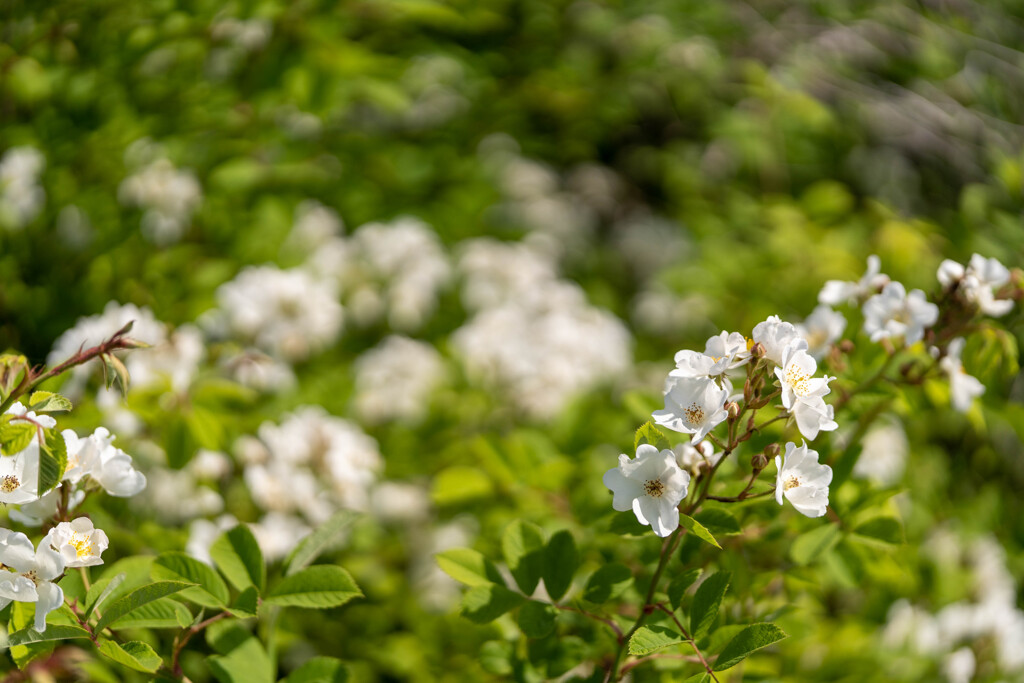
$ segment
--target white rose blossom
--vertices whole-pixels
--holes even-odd
[[[703,463],[710,467],[715,466],[722,456],[721,452],[715,453],[713,444],[706,440],[696,444],[685,442],[675,445],[672,449],[676,456],[676,461],[679,467],[696,477]]]
[[[83,567],[103,564],[101,553],[107,549],[109,542],[105,532],[95,528],[92,521],[85,517],[80,517],[70,522],[61,522],[49,531],[43,542],[47,547],[51,547],[59,553],[63,559],[66,567]]]
[[[762,344],[765,350],[765,357],[777,364],[782,363],[782,356],[785,349],[791,342],[800,338],[800,334],[794,325],[780,320],[777,315],[773,315],[754,327],[752,333],[753,342]]]
[[[995,317],[1003,316],[1012,309],[1014,302],[1010,299],[995,299],[995,292],[1010,281],[1010,271],[995,258],[986,258],[976,253],[971,258],[966,268],[962,264],[947,259],[940,264],[937,274],[938,279],[945,289],[950,289],[957,284],[966,299],[976,304],[982,313]]]
[[[961,356],[965,343],[964,338],[955,338],[948,346],[946,355],[939,362],[940,367],[949,377],[951,392],[951,401],[954,408],[960,412],[967,412],[975,398],[983,394],[985,390],[984,385],[976,378],[966,373],[962,365]]]
[[[871,341],[876,342],[884,338],[903,337],[906,345],[911,345],[923,339],[925,328],[934,324],[938,317],[938,307],[927,301],[924,292],[918,289],[913,290],[908,294],[902,284],[894,281],[886,285],[881,293],[873,296],[866,301],[863,307],[864,321],[864,330],[870,337]]]
[[[867,260],[867,270],[858,282],[831,280],[827,281],[819,293],[818,298],[819,303],[834,306],[846,303],[853,305],[879,290],[889,282],[889,276],[880,273],[880,258],[876,255],[870,255]]]
[[[793,416],[801,433],[807,438],[814,440],[820,431],[834,431],[838,426],[833,418],[834,408],[826,404],[823,397],[831,392],[827,384],[835,377],[814,378],[818,365],[807,351],[807,343],[801,339],[793,342],[785,349],[781,366],[774,370],[781,384],[783,405]]]
[[[64,479],[73,485],[87,475],[97,482],[108,494],[118,497],[128,497],[136,495],[146,487],[146,476],[134,468],[131,456],[111,444],[115,438],[105,428],[99,427],[88,437],[79,437],[71,429],[62,432],[67,447],[68,461]]]
[[[690,474],[679,467],[676,461],[676,454],[671,450],[660,450],[649,444],[642,444],[637,449],[634,460],[623,454],[619,456],[619,467],[608,470],[601,481],[613,492],[613,508],[618,511],[632,510],[641,524],[650,525],[657,536],[666,537],[679,527],[679,514],[678,505],[687,496]]]
[[[807,448],[806,443],[798,447],[792,442],[788,442],[785,447],[785,454],[774,457],[778,472],[775,491],[775,497],[780,506],[784,497],[802,514],[809,517],[820,517],[824,515],[828,505],[829,485],[833,477],[832,469],[827,465],[819,464],[817,452]]]
[[[826,355],[833,344],[840,339],[847,325],[847,319],[840,313],[833,310],[826,304],[820,304],[803,323],[796,325],[798,332],[808,345],[808,351],[815,359],[820,360]]]
[[[34,629],[42,633],[46,628],[46,615],[63,604],[63,590],[52,581],[63,573],[65,566],[63,558],[44,541],[36,549],[26,535],[0,528],[0,563],[15,571],[10,573],[0,573],[0,610],[12,601],[36,603]]]
[[[712,379],[681,376],[671,373],[667,379],[664,397],[665,409],[654,411],[652,415],[656,423],[678,432],[692,434],[691,441],[695,443],[700,442],[716,426],[726,419],[727,413],[724,406],[729,394],[729,389],[720,386]]]

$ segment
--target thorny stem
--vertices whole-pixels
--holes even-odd
[[[179,661],[180,654],[186,644],[194,635],[213,623],[222,619],[230,616],[229,612],[223,611],[207,619],[184,630],[176,636],[174,641],[171,668],[175,676],[182,676],[182,672]]]
[[[713,680],[718,681],[712,669],[698,647],[693,637],[689,634],[687,630],[675,615],[674,611],[665,606],[664,603],[659,603],[657,607],[668,614],[684,636],[695,652],[699,660]]]
[[[130,323],[110,338],[93,347],[80,351],[70,358],[48,370],[43,367],[26,368],[24,375],[18,384],[0,404],[0,414],[5,413],[16,400],[22,396],[30,393],[47,380],[57,376],[71,368],[119,349],[136,348],[139,344],[125,336],[130,328]]]
[[[677,541],[684,527],[679,527],[666,538],[663,544],[659,561],[651,581],[641,612],[632,628],[623,636],[616,651],[615,657],[604,678],[604,683],[621,680],[620,663],[630,638],[642,626],[654,609],[653,598],[662,574],[667,565]]]

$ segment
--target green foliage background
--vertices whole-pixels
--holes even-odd
[[[506,525],[523,518],[551,532],[568,527],[581,550],[582,576],[610,561],[649,566],[659,547],[648,537],[623,537],[600,478],[660,401],[658,384],[676,349],[697,348],[721,329],[746,331],[772,313],[792,320],[809,314],[824,280],[859,278],[867,254],[880,254],[885,272],[910,286],[934,291],[938,262],[979,252],[1017,268],[1024,254],[1023,19],[1014,3],[936,5],[896,2],[568,2],[543,0],[284,2],[8,0],[0,11],[0,149],[29,144],[45,153],[46,207],[28,226],[0,233],[0,344],[41,363],[57,335],[111,300],[145,305],[170,324],[189,323],[214,304],[214,290],[248,264],[291,262],[284,245],[298,201],[312,197],[337,210],[349,228],[410,213],[430,223],[447,246],[480,234],[515,240],[529,229],[492,211],[503,193],[478,148],[496,132],[512,137],[526,156],[561,172],[595,163],[618,173],[623,188],[584,245],[572,248],[561,265],[595,303],[633,322],[636,294],[655,283],[695,307],[685,327],[664,334],[635,327],[636,389],[588,393],[550,424],[535,423],[501,410],[501,398],[461,385],[438,398],[425,424],[372,427],[386,458],[386,477],[429,479],[439,521],[470,513],[480,525],[477,550],[497,560]],[[858,521],[895,512],[890,496],[904,489],[913,501],[897,544],[844,543],[805,563],[793,540],[822,526],[763,502],[741,509],[746,536],[725,538],[725,552],[687,540],[681,564],[732,570],[734,596],[752,596],[723,610],[724,624],[774,613],[791,638],[744,669],[748,680],[911,681],[939,677],[934,661],[900,659],[877,649],[877,632],[892,601],[902,596],[935,609],[964,595],[954,571],[931,568],[918,546],[937,525],[999,538],[1014,576],[1023,576],[1024,413],[1015,350],[989,364],[979,342],[965,362],[988,386],[983,405],[965,417],[950,411],[943,387],[892,398],[912,445],[903,485],[883,491],[852,481],[833,496]],[[335,611],[287,614],[279,625],[292,660],[316,652],[348,660],[355,680],[537,680],[557,673],[530,661],[575,664],[608,649],[608,634],[568,611],[558,614],[558,637],[517,641],[511,618],[486,626],[420,609],[405,579],[407,536],[365,521],[338,555],[367,597]],[[388,330],[347,333],[336,346],[300,367],[298,391],[218,414],[219,430],[211,437],[161,413],[150,420],[148,437],[170,450],[183,439],[227,450],[235,437],[299,404],[320,403],[336,414],[350,413],[352,361]],[[140,213],[117,202],[127,146],[146,135],[164,145],[173,163],[196,172],[204,199],[181,242],[158,249],[139,232]],[[631,209],[672,220],[683,247],[668,264],[659,261],[659,244],[649,244],[650,269],[622,259],[619,221]],[[264,47],[238,55],[210,32],[218,14],[270,20],[274,32]],[[145,521],[111,536],[127,553],[178,550],[185,537]],[[455,295],[448,296],[421,337],[442,347],[466,315]],[[58,229],[58,213],[72,203],[89,216],[89,240],[73,244]],[[457,96],[451,110],[433,120],[417,108],[438,84]],[[298,135],[280,122],[295,111],[315,115],[322,124],[314,134]],[[635,680],[681,680],[677,662],[635,670]],[[1001,320],[1020,343],[1020,313]],[[436,72],[416,72],[429,56]]]

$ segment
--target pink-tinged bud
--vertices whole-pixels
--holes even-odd
[[[749,402],[753,395],[753,387],[750,378],[747,378],[744,383],[743,394],[745,402]]]
[[[765,347],[759,342],[753,345],[750,351],[751,354],[754,358],[759,359],[764,357],[766,353]]]
[[[766,467],[769,461],[767,457],[764,453],[758,453],[753,456],[751,460],[751,466],[754,472],[760,472]]]
[[[764,455],[768,458],[774,459],[773,458],[780,454],[781,450],[780,446],[776,443],[772,443],[767,446],[764,451]]]

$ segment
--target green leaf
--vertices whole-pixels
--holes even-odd
[[[32,393],[29,399],[29,403],[28,410],[38,413],[53,412],[64,412],[72,410],[73,406],[71,401],[62,395],[51,392],[43,391],[37,391]]]
[[[446,573],[454,579],[469,586],[485,585],[494,583],[503,585],[504,581],[495,566],[479,552],[466,548],[457,548],[438,553],[435,557],[439,567]]]
[[[37,427],[33,424],[22,420],[10,421],[11,416],[4,415],[4,419],[0,424],[0,453],[6,456],[12,456],[22,451],[30,445],[37,432]]]
[[[254,586],[250,586],[239,594],[235,601],[229,609],[232,615],[241,618],[249,618],[257,616],[259,604],[259,596],[258,592]]]
[[[545,603],[534,601],[529,601],[520,608],[518,616],[518,624],[523,633],[529,638],[542,638],[551,634],[554,630],[558,610],[553,606]]]
[[[91,637],[88,631],[78,626],[64,625],[48,625],[44,632],[39,632],[32,628],[21,629],[8,635],[8,647],[20,646],[40,642],[81,638],[90,639]]]
[[[670,583],[667,592],[673,610],[678,610],[681,606],[683,597],[687,589],[698,579],[703,569],[697,568],[675,576]]]
[[[673,630],[663,626],[640,626],[629,640],[628,654],[642,656],[666,647],[686,642],[683,635]]]
[[[553,601],[558,601],[563,597],[570,586],[578,564],[578,554],[573,536],[566,530],[561,530],[552,535],[545,548],[542,574],[547,592]]]
[[[505,561],[517,584],[524,594],[529,595],[533,593],[540,579],[543,566],[544,537],[541,531],[536,525],[516,519],[507,527],[502,539],[502,548]]]
[[[696,674],[686,679],[682,683],[706,683],[711,680],[709,674],[706,672],[701,672],[703,673]]]
[[[318,656],[309,660],[284,679],[281,683],[345,683],[348,679],[348,673],[344,663],[337,659],[323,656]]]
[[[276,584],[266,595],[265,602],[276,605],[315,608],[337,607],[363,594],[347,571],[335,565],[314,565],[285,578]]]
[[[708,633],[716,618],[722,601],[731,580],[731,572],[722,571],[709,576],[698,588],[695,594],[690,615],[690,634],[696,640]]]
[[[23,670],[31,662],[53,651],[56,641],[43,641],[24,645],[16,645],[11,647],[10,652],[13,660],[18,668]],[[29,629],[34,623],[34,617],[35,607],[34,603],[14,602],[11,606],[10,618],[8,626],[8,632],[15,632]]]
[[[618,597],[627,590],[633,583],[632,570],[620,563],[609,563],[601,567],[590,576],[582,597],[587,601],[599,604]]]
[[[110,577],[104,577],[95,582],[87,591],[85,603],[86,607],[85,618],[88,619],[94,609],[98,607],[125,581],[127,574],[122,572]]]
[[[103,611],[102,616],[96,623],[95,629],[98,633],[106,627],[115,623],[120,619],[146,604],[196,585],[192,582],[168,581],[157,581],[157,582],[138,588],[115,602]]]
[[[220,654],[208,658],[207,663],[215,678],[222,683],[271,683],[274,679],[274,668],[271,660],[260,641],[235,622],[226,624],[220,628],[208,630],[206,639],[213,649]]]
[[[485,642],[480,648],[478,660],[482,668],[488,673],[498,676],[506,677],[513,673],[514,650],[511,642],[499,640],[491,640]]]
[[[651,527],[639,523],[635,515],[632,511],[614,513],[612,517],[609,526],[609,532],[620,535],[624,535],[636,537],[646,537],[650,535]]]
[[[853,533],[862,536],[890,544],[900,544],[904,542],[902,527],[899,521],[892,517],[880,516],[868,520],[860,524],[853,529]]]
[[[162,661],[160,657],[148,644],[138,641],[131,641],[121,644],[109,639],[100,639],[98,647],[101,654],[131,669],[146,673],[154,673],[160,668]]]
[[[185,628],[191,624],[193,616],[186,606],[181,602],[168,598],[162,598],[143,605],[118,619],[116,623],[116,630],[136,628]]]
[[[720,653],[713,667],[715,671],[722,671],[730,668],[738,663],[755,651],[786,638],[787,634],[772,623],[760,623],[748,626],[731,640]]]
[[[790,549],[790,555],[794,562],[801,565],[806,565],[834,546],[840,537],[840,530],[838,526],[830,523],[822,525],[807,533],[801,535],[795,539]]]
[[[461,465],[454,465],[439,472],[434,476],[430,494],[433,501],[439,507],[460,505],[490,497],[494,491],[494,484],[491,478],[485,472],[478,468]]]
[[[260,592],[265,588],[266,569],[260,548],[255,537],[247,525],[240,524],[221,535],[210,548],[210,555],[218,568],[235,588],[241,591],[254,585]]]
[[[717,548],[721,549],[721,547],[709,531],[702,525],[694,519],[684,514],[680,513],[680,524],[694,535]]]
[[[648,421],[637,430],[635,434],[634,445],[634,454],[641,444],[649,444],[656,447],[660,450],[671,449],[671,444],[666,435],[657,428],[652,421]]]
[[[359,514],[345,509],[337,512],[300,542],[285,561],[286,575],[291,575],[306,568],[318,559],[322,553],[326,552],[352,524]]]
[[[67,464],[67,456],[66,443],[62,435],[54,430],[45,430],[45,440],[40,451],[38,475],[38,491],[40,495],[52,489],[62,480]]]
[[[742,530],[739,522],[731,513],[719,508],[708,508],[695,515],[695,519],[703,525],[710,533],[722,536],[739,534]]]
[[[181,591],[181,596],[204,607],[225,608],[229,598],[229,591],[223,579],[209,566],[181,552],[168,552],[160,555],[154,560],[151,571],[153,579],[185,582],[197,585]]]
[[[476,585],[464,594],[461,604],[461,615],[478,624],[488,623],[523,603],[525,599],[520,595],[509,590],[503,586],[494,584]]]

